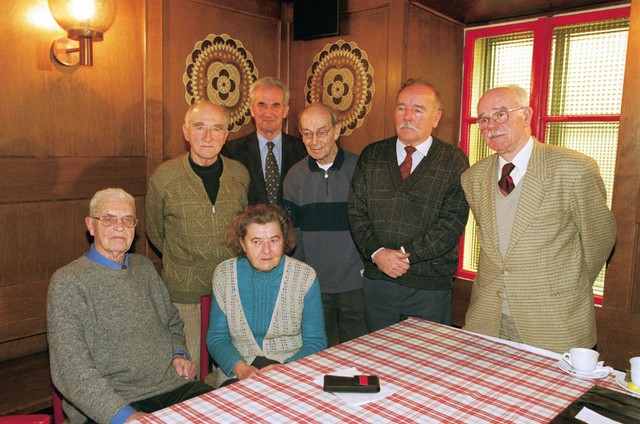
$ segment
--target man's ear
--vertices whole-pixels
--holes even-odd
[[[85,217],[85,224],[87,228],[87,229],[91,235],[92,236],[94,236],[93,223],[93,222],[92,218],[88,217]]]

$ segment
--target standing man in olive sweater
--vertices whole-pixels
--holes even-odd
[[[224,231],[233,218],[241,212],[247,204],[247,192],[249,184],[248,172],[240,163],[219,155],[228,135],[228,115],[225,109],[210,102],[201,102],[193,105],[186,114],[183,129],[184,138],[190,143],[190,152],[162,164],[150,178],[146,201],[147,234],[150,240],[162,253],[163,276],[173,302],[184,322],[184,329],[188,351],[195,362],[199,364],[200,352],[200,299],[202,295],[211,293],[211,282],[214,271],[218,264],[232,257],[233,253],[222,242]]]

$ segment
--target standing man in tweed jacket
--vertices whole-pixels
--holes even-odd
[[[190,152],[162,164],[150,178],[146,201],[147,238],[162,252],[163,277],[173,303],[183,320],[187,349],[193,361],[199,365],[200,351],[200,299],[202,295],[211,293],[211,281],[216,265],[233,256],[232,251],[224,245],[222,238],[226,227],[246,207],[249,178],[247,170],[239,162],[219,155],[228,135],[228,115],[225,109],[208,101],[203,101],[195,104],[188,109],[183,126],[183,135],[190,145]]]
[[[592,158],[572,150],[538,142],[532,137],[530,128],[532,113],[527,92],[519,86],[493,88],[483,95],[478,104],[478,125],[487,144],[496,153],[474,164],[462,177],[462,186],[478,226],[480,253],[478,268],[466,317],[466,329],[559,352],[575,347],[592,348],[596,343],[596,328],[592,285],[609,255],[615,242],[615,221],[606,203],[605,188],[596,163]]]
[[[408,80],[398,94],[395,118],[397,136],[371,144],[363,150],[353,177],[349,201],[349,219],[354,240],[365,260],[364,281],[363,285],[366,320],[369,331],[375,331],[412,316],[451,325],[451,291],[453,276],[458,264],[458,242],[468,218],[468,208],[460,184],[460,175],[468,166],[468,159],[460,149],[432,136],[431,132],[438,124],[442,114],[439,96],[434,87],[422,80]]]

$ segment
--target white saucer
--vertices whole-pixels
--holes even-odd
[[[615,372],[615,380],[618,385],[627,391],[637,396],[640,396],[640,392],[635,392],[628,388],[628,383],[625,378],[625,374],[621,372],[619,373]]]
[[[569,374],[579,378],[588,379],[598,379],[606,377],[611,371],[611,367],[603,367],[599,364],[597,368],[591,373],[587,373],[579,372],[575,370],[561,358],[557,363],[557,366],[563,371]]]

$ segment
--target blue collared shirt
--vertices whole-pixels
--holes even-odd
[[[91,243],[90,250],[86,253],[87,258],[100,265],[113,269],[128,269],[130,265],[130,261],[129,254],[125,252],[125,257],[122,264],[116,262],[106,257],[97,251],[94,243]]]

